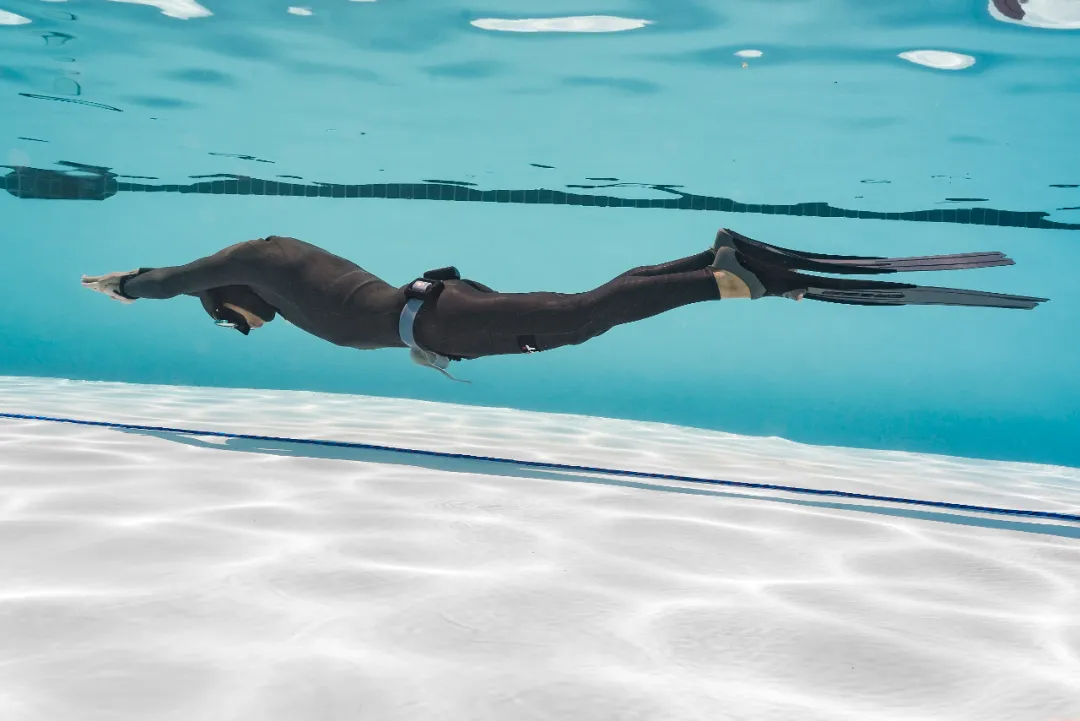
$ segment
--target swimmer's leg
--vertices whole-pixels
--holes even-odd
[[[707,265],[703,268],[684,272],[638,275],[625,273],[591,291],[573,294],[544,292],[526,293],[475,293],[446,292],[429,311],[423,311],[417,320],[420,342],[432,350],[449,356],[467,358],[544,350],[579,344],[603,334],[615,326],[641,320],[693,303],[721,299],[716,273]],[[673,262],[700,262],[696,257]],[[644,267],[647,272],[658,266]]]
[[[713,263],[715,256],[715,250],[708,250],[687,257],[659,264],[638,267],[625,272],[618,277],[636,276],[643,277],[666,275],[701,270],[707,268]]]

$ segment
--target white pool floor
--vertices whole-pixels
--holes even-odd
[[[950,719],[1061,721],[1080,718],[1080,524],[762,490],[661,481],[337,447],[75,425],[49,421],[0,419],[0,717],[3,721],[448,719],[642,719]],[[0,412],[219,432],[331,440],[1073,514],[1080,512],[1080,469],[813,446],[656,424],[331,394],[134,385],[0,377]]]

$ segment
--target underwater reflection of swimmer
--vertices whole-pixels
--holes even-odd
[[[454,267],[436,269],[406,285],[396,288],[346,259],[298,239],[276,236],[239,243],[186,265],[135,270],[81,278],[83,285],[127,304],[139,299],[165,299],[183,295],[197,296],[216,324],[247,333],[280,315],[298,327],[333,344],[360,349],[408,347],[415,362],[445,372],[450,362],[494,355],[532,353],[585,342],[613,328],[698,302],[722,299],[776,297],[857,305],[947,305],[1031,309],[1046,299],[1012,295],[803,274],[800,270],[840,275],[964,269],[1010,265],[1014,262],[999,252],[901,258],[841,256],[806,253],[766,244],[726,229],[719,231],[711,249],[674,261],[632,269],[591,291],[571,294],[549,292],[499,293],[480,283],[462,278]]]
[[[1040,28],[1069,30],[1080,28],[1080,3],[1076,0],[989,0],[989,13],[996,19]]]
[[[1003,15],[1009,18],[1017,20],[1023,19],[1025,13],[1020,0],[991,0],[994,7]]]

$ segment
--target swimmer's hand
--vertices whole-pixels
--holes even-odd
[[[120,283],[123,278],[137,274],[138,269],[126,272],[115,272],[97,276],[82,275],[81,284],[88,289],[103,293],[114,300],[127,304],[135,302],[134,299],[125,297],[119,294]]]

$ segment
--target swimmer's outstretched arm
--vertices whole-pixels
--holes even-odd
[[[182,295],[196,295],[202,291],[227,286],[248,284],[256,272],[256,264],[266,257],[249,242],[242,242],[228,247],[214,254],[181,266],[164,267],[111,273],[100,276],[82,276],[82,283],[85,287],[101,292],[120,302],[130,303],[139,298],[156,299],[167,299]]]

